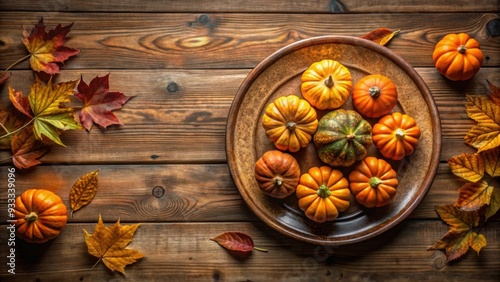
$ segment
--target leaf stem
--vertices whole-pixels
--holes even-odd
[[[268,249],[256,247],[254,247],[254,250],[264,252],[268,252]]]
[[[11,156],[5,159],[1,160],[0,159],[0,163],[3,163],[8,161],[14,158],[12,157],[14,156]]]
[[[99,260],[92,266],[91,270],[93,270],[101,260],[103,258],[99,258]]]
[[[19,63],[27,59],[32,55],[30,54],[27,55],[21,58],[13,63],[8,67],[1,73],[0,74],[1,75],[5,73],[13,67]]]
[[[0,135],[0,139],[2,139],[10,136],[20,131],[26,127],[34,121],[34,119],[33,117],[30,121],[19,128],[13,131],[9,132],[6,130],[8,133],[1,136]]]
[[[0,122],[0,126],[7,134],[10,133],[8,129],[4,126],[4,124]]]

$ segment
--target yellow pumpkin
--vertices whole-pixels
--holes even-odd
[[[345,103],[349,97],[352,87],[352,78],[349,70],[343,65],[337,61],[329,59],[325,59],[311,64],[307,70],[301,75],[301,92],[303,97],[314,107],[321,110],[332,109],[337,109]]]
[[[303,210],[308,218],[316,222],[321,223],[334,220],[338,217],[340,212],[345,211],[349,206],[349,202],[351,194],[348,186],[348,182],[340,170],[334,169],[328,166],[322,166],[320,167],[312,167],[300,177],[299,184],[296,189],[296,195],[299,200],[298,204],[301,210]]]
[[[318,124],[317,115],[315,110],[306,100],[302,99],[295,95],[288,95],[279,97],[267,106],[265,113],[262,118],[262,124],[265,130],[266,135],[270,141],[274,143],[275,147],[280,150],[288,150],[291,152],[297,152],[299,149],[307,146],[311,140],[313,135],[316,131]]]

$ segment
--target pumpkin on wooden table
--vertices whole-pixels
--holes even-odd
[[[420,129],[417,125],[413,117],[399,112],[394,113],[383,117],[373,126],[372,134],[372,138],[375,145],[381,154],[388,159],[400,160],[414,152],[414,150],[417,146],[421,133]]]
[[[331,166],[349,166],[362,159],[368,154],[368,150],[372,143],[372,127],[368,121],[364,120],[360,114],[353,110],[337,109],[326,114],[320,119],[317,131],[314,136],[314,142],[317,149],[319,158],[325,163]]]
[[[453,81],[461,81],[470,79],[479,71],[483,60],[483,55],[478,42],[467,34],[463,33],[459,33],[457,34],[448,34],[445,36],[437,43],[433,52],[433,59],[436,69],[447,78]]]
[[[383,159],[379,159],[373,156],[369,156],[364,159],[353,169],[349,175],[349,187],[357,202],[364,206],[369,208],[385,206],[392,201],[396,194],[399,183],[396,177],[396,173],[388,162]]]
[[[300,174],[300,168],[298,162],[292,155],[276,150],[272,150],[264,153],[257,161],[254,168],[254,175],[259,187],[261,191],[270,196],[276,198],[284,198],[294,193],[299,182]]]
[[[335,220],[339,215],[339,213],[345,211],[349,206],[349,202],[351,194],[348,186],[348,182],[340,170],[334,169],[328,166],[321,166],[311,168],[300,177],[300,182],[296,190],[296,195],[299,200],[298,204],[300,209],[304,211],[306,216],[310,219],[316,222],[321,223]]]
[[[387,114],[395,107],[398,99],[398,93],[395,84],[386,76],[379,74],[372,74],[362,78],[354,85],[352,96],[354,106],[361,114],[371,118],[377,118]]]
[[[317,128],[318,121],[316,112],[306,100],[302,99],[297,96],[292,94],[287,96],[281,96],[268,105],[262,119],[262,124],[265,130],[266,135],[269,140],[274,143],[275,147],[283,151],[288,150],[291,152],[297,152],[299,149],[307,146],[311,140],[313,135]]]
[[[15,209],[13,213],[16,221],[16,233],[19,238],[30,243],[43,243],[58,236],[66,225],[67,221],[67,208],[58,195],[48,190],[42,189],[28,189],[15,199]]]
[[[329,59],[325,59],[311,64],[307,70],[301,75],[301,92],[303,97],[314,107],[320,110],[333,109],[339,108],[341,106],[346,102],[350,94],[352,87],[352,77],[348,69],[338,61]]]

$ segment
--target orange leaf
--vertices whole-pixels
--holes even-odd
[[[18,111],[11,105],[6,109],[0,104],[0,124],[3,126],[0,126],[0,136],[6,135],[18,129],[23,126],[26,121],[25,116]],[[5,137],[0,138],[0,149],[11,149],[11,141],[14,135],[10,135]]]
[[[360,37],[371,41],[372,41],[381,45],[385,45],[396,35],[400,32],[400,29],[396,30],[397,31],[392,31],[386,28],[378,28]]]
[[[126,248],[131,242],[135,232],[139,226],[139,224],[126,225],[121,225],[119,219],[115,224],[110,227],[106,227],[103,223],[101,216],[100,215],[93,234],[90,234],[83,228],[86,243],[88,248],[88,253],[100,259],[97,263],[102,260],[108,269],[125,274],[124,268],[128,265],[133,263],[145,256],[136,250]]]
[[[459,190],[459,197],[455,203],[455,207],[459,208],[460,210],[467,211],[472,211],[479,210],[484,204],[489,204],[494,187],[490,185],[485,181],[481,181],[474,183],[468,183],[463,186]]]
[[[32,125],[26,127],[17,134],[12,138],[11,148],[12,152],[13,162],[16,167],[20,169],[26,169],[37,165],[42,163],[38,159],[44,155],[49,149],[49,148],[34,136]]]
[[[495,149],[491,149],[480,153],[481,159],[483,160],[485,168],[485,172],[491,176],[492,177],[496,177],[500,176],[500,147],[496,147]]]
[[[79,115],[80,121],[87,131],[91,129],[94,123],[105,128],[110,125],[116,124],[120,125],[121,123],[117,117],[111,111],[122,108],[122,105],[126,103],[133,96],[126,96],[122,93],[118,92],[109,92],[109,75],[102,77],[95,77],[88,85],[81,79],[77,89],[77,93],[75,93],[75,97],[82,101],[84,105]]]
[[[82,207],[90,203],[94,197],[97,191],[98,187],[98,174],[99,170],[94,171],[84,175],[79,178],[72,187],[70,191],[70,205],[72,210],[71,213],[72,213],[78,210]]]
[[[79,50],[74,49],[64,46],[67,40],[66,36],[70,31],[73,24],[64,27],[60,24],[54,29],[46,32],[42,17],[37,24],[33,28],[29,34],[26,30],[23,30],[23,36],[22,40],[27,49],[31,53],[30,62],[31,68],[35,71],[41,71],[50,74],[55,74],[59,73],[59,67],[57,63],[61,63],[65,61],[70,57],[79,53]]]
[[[448,160],[448,163],[451,168],[453,173],[458,176],[463,178],[469,181],[476,182],[480,180],[484,175],[484,169],[485,171],[483,159],[477,154],[465,154],[467,153],[455,156]]]
[[[465,137],[465,142],[470,145],[478,149],[478,152],[480,152],[500,146],[500,106],[495,105],[487,96],[482,95],[467,95],[466,110],[468,116],[478,122],[478,124],[469,130]]]
[[[22,93],[22,92],[14,90],[9,84],[9,97],[12,104],[18,111],[22,113],[28,117],[33,117],[30,104],[28,97],[25,97]]]
[[[498,87],[489,81],[487,80],[490,90],[489,96],[493,103],[499,106],[500,106],[500,87]]]

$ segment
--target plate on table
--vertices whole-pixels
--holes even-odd
[[[325,36],[303,40],[284,47],[263,60],[247,76],[240,87],[230,108],[226,131],[226,152],[231,175],[243,199],[254,214],[272,228],[290,237],[313,244],[338,245],[357,242],[371,238],[391,228],[408,216],[418,205],[425,196],[432,183],[439,164],[441,145],[441,130],[438,112],[431,94],[426,84],[412,67],[388,48],[367,40],[355,37],[337,36]],[[332,59],[338,61],[350,70],[353,80],[353,85],[361,78],[370,74],[381,74],[390,78],[396,85],[398,92],[398,103],[392,112],[399,111],[412,116],[421,130],[421,135],[418,146],[411,155],[400,161],[387,160],[396,172],[399,183],[397,194],[390,204],[383,207],[370,209],[361,207],[352,196],[349,209],[341,213],[335,221],[318,224],[308,219],[298,205],[298,199],[294,194],[284,199],[273,198],[261,192],[254,177],[254,164],[267,151],[275,149],[274,144],[267,139],[261,120],[266,107],[278,97],[293,94],[302,98],[300,90],[300,76],[313,63],[324,59]],[[292,154],[297,160],[303,174],[312,166],[325,165],[319,160],[313,141],[307,146]],[[373,144],[368,154],[379,158],[383,158]],[[341,108],[354,109],[350,96],[347,101]],[[348,178],[349,171],[355,166],[344,168],[336,167],[344,172],[344,177]],[[329,111],[317,111],[318,120]],[[364,118],[373,125],[378,119]]]

